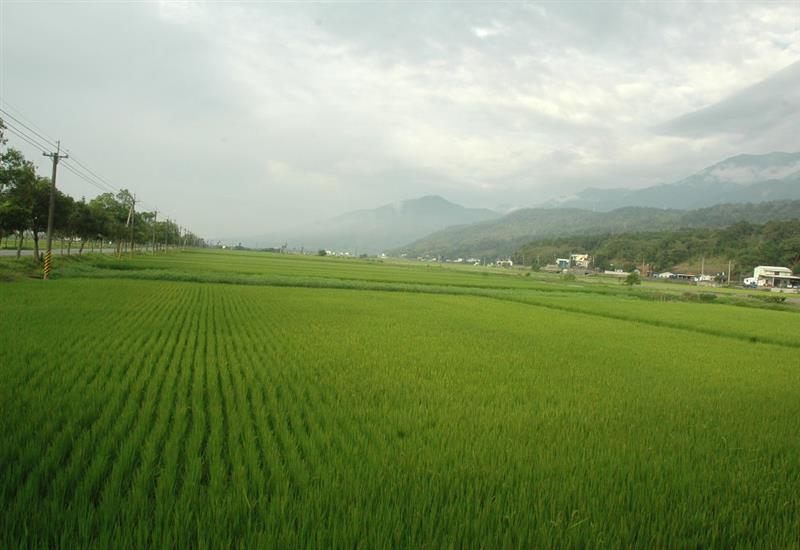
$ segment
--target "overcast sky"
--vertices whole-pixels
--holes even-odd
[[[785,124],[787,109],[796,115],[800,68],[800,2],[724,4],[628,3],[447,4],[441,3],[123,3],[0,2],[0,108],[18,110],[50,137],[60,139],[85,164],[118,187],[133,189],[148,208],[157,207],[206,237],[245,236],[397,200],[435,193],[468,206],[530,205],[585,187],[641,186],[675,180],[733,154],[800,150],[796,125]],[[730,124],[730,96],[772,77],[758,89],[767,105],[777,96],[785,107],[780,121],[749,100],[750,127]],[[72,195],[92,197],[98,191],[64,170],[59,185]],[[50,170],[40,153],[11,135],[12,143],[31,155],[44,173]],[[704,118],[691,120],[698,109]]]

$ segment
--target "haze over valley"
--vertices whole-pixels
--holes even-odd
[[[462,207],[439,196],[427,196],[349,213],[313,224],[265,235],[224,240],[229,245],[240,244],[256,248],[274,248],[286,244],[290,249],[312,251],[320,249],[354,254],[389,254],[431,257],[488,257],[508,255],[525,242],[539,236],[581,234],[600,231],[653,230],[701,227],[720,227],[741,221],[762,222],[772,219],[790,219],[800,216],[800,153],[774,152],[762,155],[738,155],[715,164],[675,182],[637,189],[588,189],[552,200],[532,208],[517,208],[510,212]]]

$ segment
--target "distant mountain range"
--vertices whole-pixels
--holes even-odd
[[[288,232],[290,246],[295,247],[303,246],[307,250],[321,249],[373,254],[380,253],[450,226],[463,225],[498,218],[501,214],[487,209],[466,208],[434,195],[387,204],[374,209],[352,211],[309,227]],[[268,241],[270,237],[265,236],[242,240],[243,245]]]
[[[374,254],[383,252],[416,256],[493,256],[510,254],[524,243],[541,236],[572,235],[594,232],[613,232],[700,227],[721,227],[742,220],[758,223],[800,217],[800,153],[775,152],[761,155],[739,155],[725,160],[677,182],[638,189],[588,189],[535,208],[519,209],[505,215],[493,210],[460,206],[435,195],[383,205],[377,208],[353,211],[319,223],[274,235],[240,239],[243,244],[251,246],[272,246],[288,241],[291,248],[319,249]]]
[[[752,203],[788,199],[800,199],[800,153],[776,152],[762,155],[739,155],[720,162],[678,182],[653,186],[640,189],[602,189],[588,188],[576,194],[548,202],[542,206],[554,208],[578,208],[597,211],[608,211],[627,206],[688,209],[705,207],[723,203]]]
[[[502,217],[462,227],[452,227],[431,234],[408,245],[392,250],[392,254],[405,254],[413,256],[479,256],[489,257],[509,254],[525,243],[537,237],[563,235],[703,227],[723,227],[743,220],[755,223],[800,218],[800,153],[775,152],[761,155],[739,155],[725,160],[677,182],[638,189],[587,189],[577,194],[547,203],[541,207],[521,209]]]
[[[774,220],[784,220],[800,218],[800,200],[790,201],[778,201],[755,204],[724,204],[696,210],[663,209],[642,207],[626,207],[607,212],[599,212],[570,208],[535,208],[518,210],[503,217],[466,226],[452,227],[429,235],[410,244],[391,251],[393,255],[405,254],[412,257],[429,256],[494,258],[511,254],[525,244],[538,237],[653,230],[669,230],[685,228],[712,228],[725,227],[740,221],[763,223]]]

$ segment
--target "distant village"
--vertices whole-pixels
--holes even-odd
[[[779,292],[800,293],[800,276],[794,275],[789,267],[771,266],[758,266],[754,268],[752,277],[745,277],[741,282],[742,286]],[[732,280],[730,272],[707,273],[653,272],[648,265],[644,264],[631,271],[646,279],[703,286],[731,285],[739,282]],[[592,256],[584,253],[570,254],[568,258],[556,258],[553,263],[542,266],[540,270],[546,272],[579,275],[602,275],[624,278],[632,272],[621,269],[599,270],[592,267]],[[426,256],[415,258],[419,261],[451,263],[507,269],[514,267],[514,262],[508,258],[489,262],[475,258],[462,258],[448,259],[437,257]]]
[[[742,281],[733,280],[730,272],[718,272],[713,274],[684,272],[655,272],[645,263],[631,270],[617,269],[601,270],[594,267],[592,255],[585,253],[574,253],[565,258],[555,258],[553,263],[541,266],[539,270],[545,272],[589,276],[599,275],[624,278],[634,272],[644,279],[672,283],[681,283],[702,286],[715,286],[739,284],[746,288],[761,289],[777,292],[800,293],[800,276],[794,274],[789,267],[756,265],[751,277],[745,277]],[[409,258],[407,254],[401,254],[400,258],[424,262],[468,265],[502,269],[522,269],[530,266],[517,264],[510,258],[498,258],[492,261],[473,257],[446,258],[441,256],[428,255]],[[345,258],[371,258],[384,261],[389,258],[384,252],[373,256],[365,254],[355,254],[348,251],[338,251],[321,249],[315,252],[302,249],[289,249],[285,244],[280,246],[256,249],[264,252],[327,256]],[[240,244],[230,247],[218,242],[216,247],[224,249],[228,248],[242,250],[249,249]]]

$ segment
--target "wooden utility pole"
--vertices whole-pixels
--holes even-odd
[[[152,236],[152,251],[155,255],[156,239],[156,227],[158,211],[156,208],[154,215],[153,223]]]
[[[131,201],[125,227],[127,228],[130,227],[133,211],[135,199],[130,195],[128,195]],[[124,242],[124,238],[121,238],[118,248],[118,257],[121,257],[122,253],[122,243]]]
[[[134,237],[135,211],[136,198],[134,194],[131,198],[131,203],[129,216],[130,224],[130,254],[133,255],[135,246]]]
[[[46,244],[46,249],[44,265],[43,280],[49,279],[51,269],[52,255],[52,239],[54,220],[55,199],[56,189],[56,179],[58,162],[62,159],[68,158],[67,154],[60,154],[60,141],[57,141],[57,151],[53,153],[43,153],[43,155],[52,158],[52,173],[50,190],[47,231]]]

